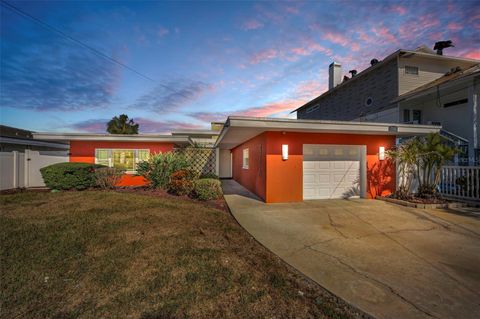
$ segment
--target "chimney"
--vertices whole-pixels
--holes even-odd
[[[335,86],[339,85],[342,81],[342,69],[341,64],[340,64],[336,62],[332,62],[329,66],[329,90],[333,89]]]

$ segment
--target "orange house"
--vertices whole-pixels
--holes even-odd
[[[136,165],[141,161],[145,159],[151,154],[171,151],[177,146],[191,145],[191,139],[187,136],[181,136],[150,134],[120,135],[112,134],[57,133],[37,133],[34,137],[48,140],[69,141],[70,146],[69,157],[71,162],[94,163],[124,169],[126,173],[119,182],[118,186],[141,186],[149,183],[141,176],[136,175]]]
[[[217,174],[222,178],[232,178],[268,203],[293,202],[314,199],[341,198],[359,197],[364,198],[374,198],[378,195],[385,195],[394,191],[396,184],[396,165],[385,157],[385,151],[395,146],[397,138],[427,134],[440,131],[439,126],[392,123],[380,123],[241,117],[229,117],[219,135],[213,147],[217,148]],[[70,162],[97,163],[112,167],[119,167],[127,171],[119,185],[124,186],[144,185],[148,182],[135,174],[136,164],[153,153],[171,151],[176,146],[193,144],[191,139],[203,132],[190,130],[183,135],[140,134],[136,135],[35,133],[35,138],[53,141],[70,141]]]
[[[389,194],[395,190],[396,180],[395,164],[385,157],[385,151],[395,146],[397,137],[419,135],[438,132],[439,127],[423,125],[331,121],[237,117],[229,117],[215,145],[220,148],[220,169],[230,166],[226,171],[236,181],[268,203],[287,202],[296,202],[311,199],[342,198],[356,197],[367,198]]]

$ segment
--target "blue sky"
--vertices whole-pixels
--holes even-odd
[[[206,128],[210,121],[224,120],[228,114],[256,116],[288,116],[289,111],[327,90],[328,66],[333,60],[342,63],[344,72],[352,69],[363,70],[372,58],[381,59],[398,48],[413,49],[422,44],[432,47],[435,41],[451,39],[457,47],[446,50],[445,54],[480,59],[480,5],[474,1],[406,1],[398,2],[376,1],[266,2],[65,2],[42,2],[8,1],[14,6],[145,75],[148,79],[110,61],[1,5],[1,27],[0,120],[2,124],[38,131],[78,131],[103,132],[108,119],[124,112],[140,124],[140,132],[168,132],[176,128]]]

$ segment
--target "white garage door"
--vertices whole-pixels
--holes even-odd
[[[320,199],[341,198],[358,197],[360,193],[361,178],[362,146],[328,145],[317,145],[305,144],[303,148],[303,199]]]

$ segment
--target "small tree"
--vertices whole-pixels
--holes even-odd
[[[399,182],[397,192],[397,196],[401,198],[406,198],[411,194],[412,190],[413,181],[417,178],[417,163],[419,155],[419,140],[416,138],[412,138],[399,145],[396,149],[390,150],[386,152],[387,156],[397,162],[398,168]]]
[[[403,198],[410,196],[412,191],[411,189],[414,180],[418,180],[418,190],[417,192],[420,197],[426,197],[435,196],[438,185],[440,181],[441,167],[451,160],[458,151],[456,148],[449,146],[445,139],[437,133],[433,133],[423,137],[415,137],[406,141],[395,149],[387,152],[387,156],[397,161],[399,175],[401,179],[396,193],[398,197]]]
[[[432,196],[436,194],[437,187],[440,181],[441,167],[451,160],[459,152],[456,148],[449,146],[444,138],[437,133],[433,134],[430,134],[425,137],[421,138],[418,148],[419,148],[419,156],[417,168],[417,174],[419,182],[419,187],[418,192],[420,196]]]
[[[166,189],[170,180],[171,175],[178,170],[187,169],[191,166],[189,162],[184,155],[174,152],[169,152],[165,153],[158,153],[150,156],[148,160],[139,163],[137,167],[137,173],[150,181],[152,187]]]
[[[107,132],[111,134],[138,134],[139,124],[136,123],[125,114],[121,114],[121,115],[113,117],[107,124]]]

